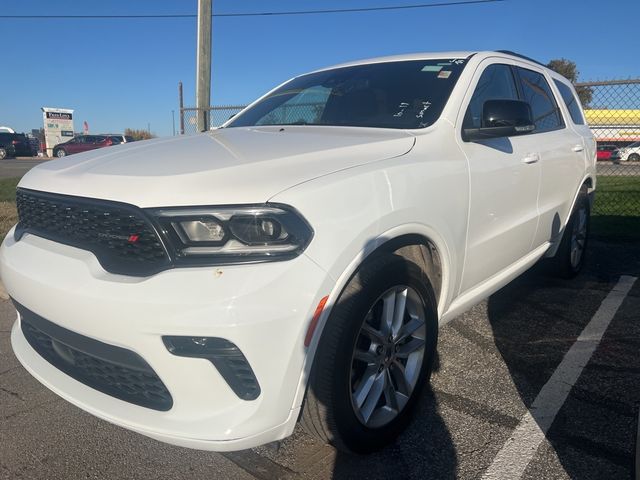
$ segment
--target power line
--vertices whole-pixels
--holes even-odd
[[[508,1],[506,0],[464,0],[455,2],[445,2],[396,6],[367,7],[342,9],[313,10],[295,11],[269,12],[248,12],[214,13],[211,17],[245,17],[303,15],[332,14],[400,10],[466,5],[494,3]],[[0,15],[0,19],[38,19],[42,20],[63,19],[158,19],[181,18],[197,18],[196,14],[126,14],[122,15]]]

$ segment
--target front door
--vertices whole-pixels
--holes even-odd
[[[465,262],[460,293],[463,293],[493,276],[519,260],[531,251],[538,224],[537,198],[540,180],[539,146],[531,134],[472,142],[460,141],[460,147],[467,158],[470,175],[469,188],[469,219]],[[520,99],[513,66],[501,58],[501,63],[493,63],[489,60],[480,65],[476,72],[472,90],[463,104],[464,120],[459,128],[480,126],[484,101],[495,99]]]

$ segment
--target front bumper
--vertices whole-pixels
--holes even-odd
[[[17,321],[12,331],[12,344],[17,357],[27,370],[47,387],[77,406],[110,422],[166,442],[188,447],[221,451],[247,448],[285,437],[293,431],[300,407],[298,393],[306,352],[304,339],[307,327],[319,300],[331,290],[332,282],[328,275],[304,255],[290,261],[251,265],[173,269],[147,278],[135,278],[105,273],[92,253],[29,235],[15,243],[10,231],[0,251],[0,273],[10,295],[29,310],[63,328],[106,344],[127,349],[139,355],[149,364],[171,393],[174,405],[167,411],[159,411],[132,404],[96,390],[67,375],[39,355],[29,344]],[[238,346],[250,364],[262,391],[256,400],[240,400],[209,360],[174,356],[168,351],[160,338],[165,335],[215,337],[224,338]]]

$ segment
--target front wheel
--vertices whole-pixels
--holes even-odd
[[[628,156],[627,161],[637,162],[640,161],[640,154],[634,153],[633,153]]]
[[[333,309],[321,337],[315,359],[302,417],[302,424],[311,434],[341,450],[365,453],[377,450],[392,442],[408,424],[421,390],[430,375],[437,342],[437,312],[433,291],[425,274],[417,265],[396,255],[384,255],[368,262],[352,278]]]
[[[59,158],[65,157],[67,154],[67,152],[63,149],[59,149],[55,151],[54,155]]]
[[[7,156],[7,153],[5,149],[4,148],[0,148],[0,160],[4,160]]]

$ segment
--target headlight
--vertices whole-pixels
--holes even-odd
[[[164,208],[147,210],[156,220],[171,249],[176,263],[192,265],[203,265],[284,260],[298,256],[308,245],[313,235],[312,229],[303,217],[290,207],[278,205],[261,205],[263,206]]]

